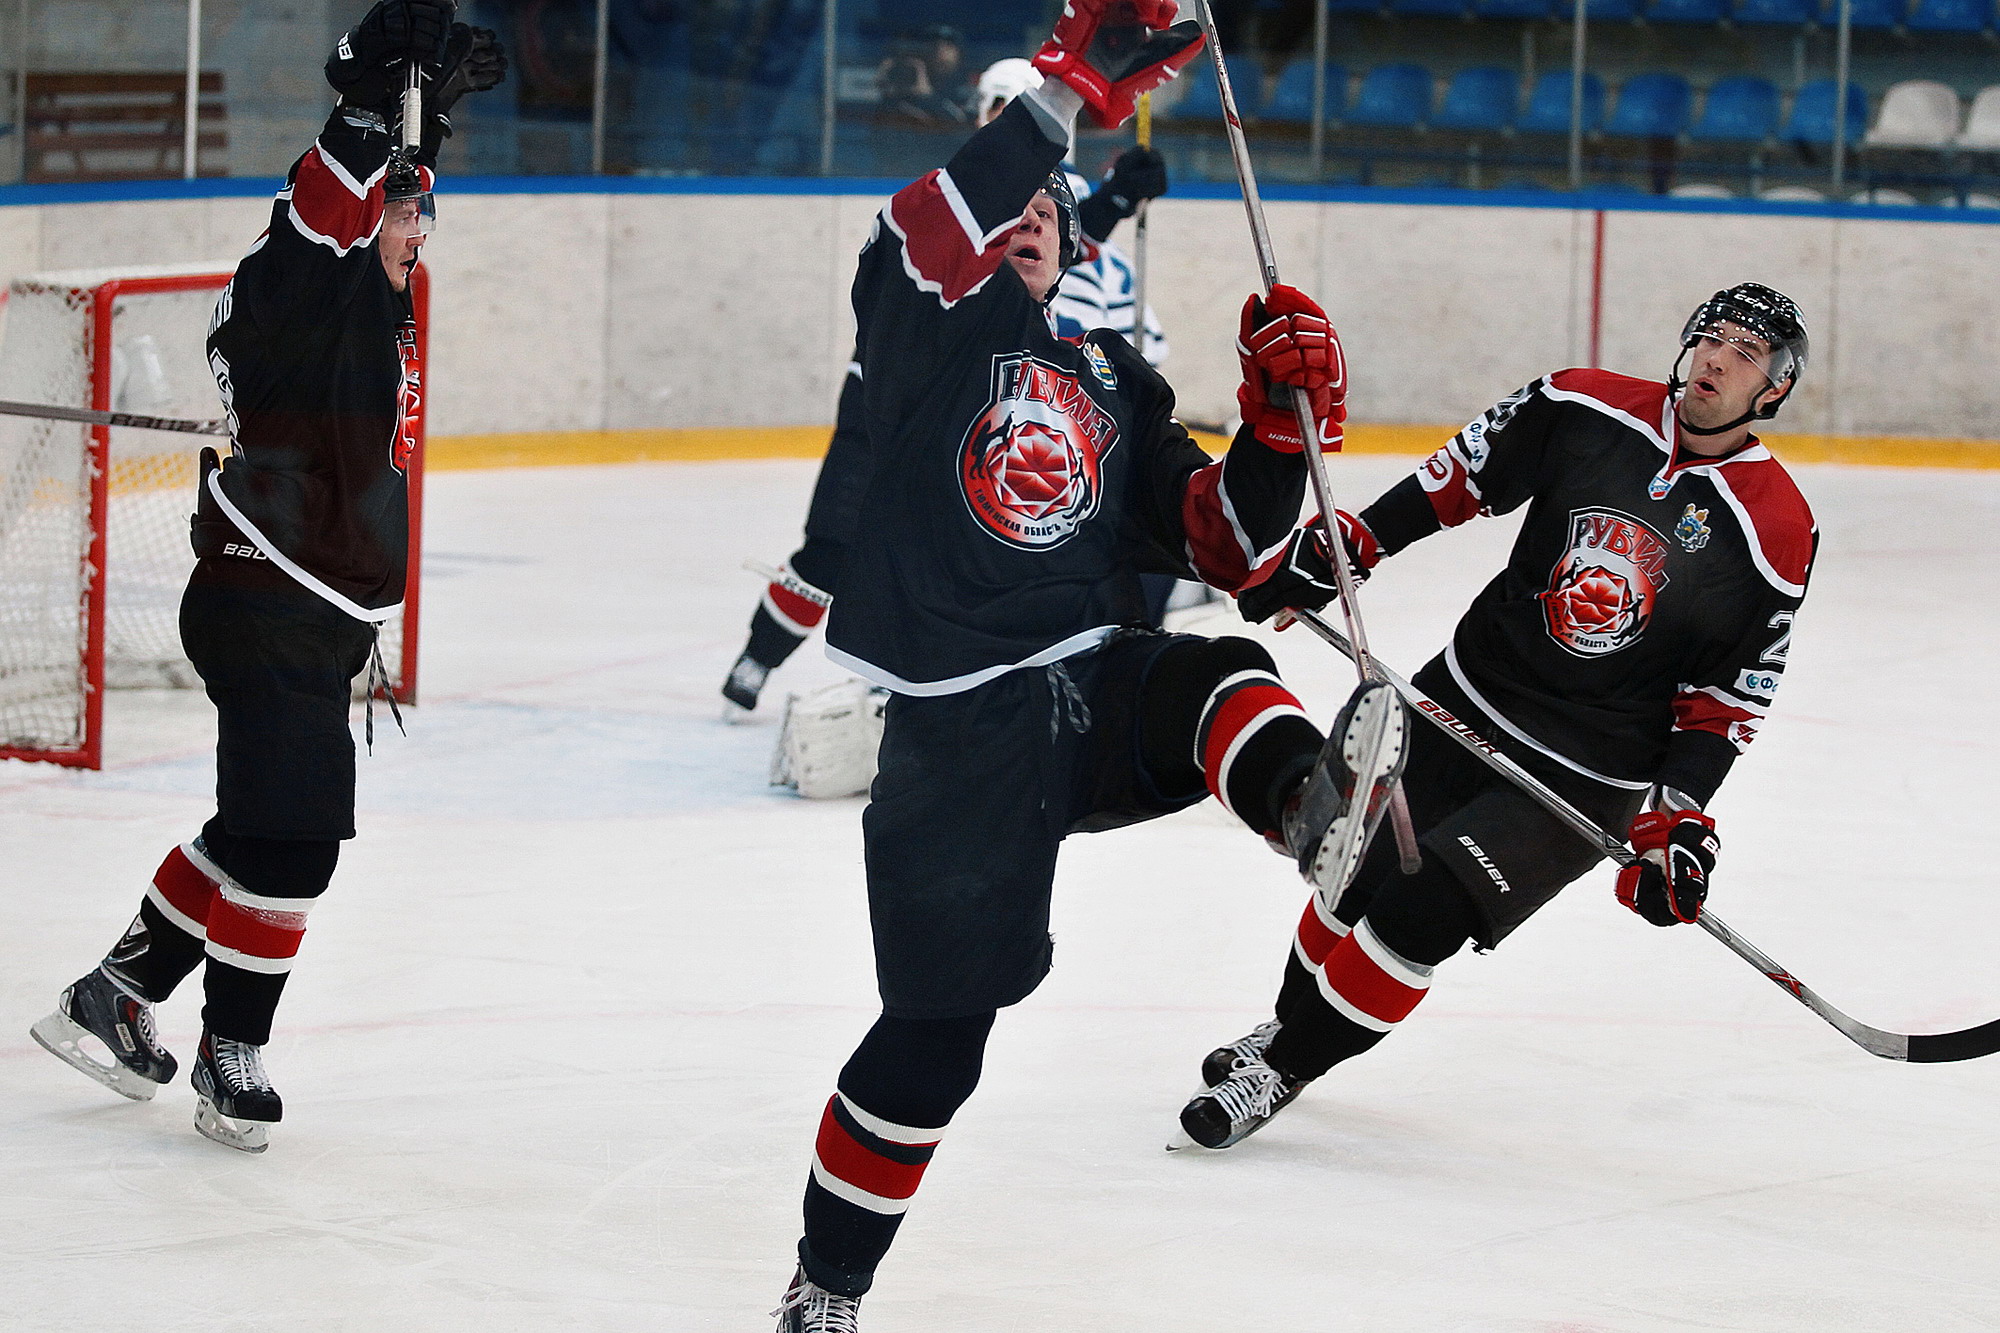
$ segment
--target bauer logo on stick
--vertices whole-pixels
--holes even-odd
[[[986,409],[973,421],[961,448],[959,475],[969,511],[987,532],[1007,545],[1033,550],[1052,548],[1068,540],[1097,510],[1102,498],[1101,462],[1116,443],[1116,423],[1082,387],[1075,375],[1023,353],[996,358],[994,395]]]

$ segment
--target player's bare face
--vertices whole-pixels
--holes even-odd
[[[1038,193],[1031,202],[1008,244],[1006,260],[1016,270],[1033,299],[1043,300],[1060,277],[1060,227],[1057,206],[1047,193]]]
[[[396,200],[386,205],[379,238],[379,249],[383,266],[393,288],[399,292],[405,291],[423,239],[422,221],[418,200]]]
[[[1697,428],[1715,428],[1745,415],[1776,391],[1769,378],[1770,348],[1762,339],[1735,325],[1725,322],[1701,337],[1689,353],[1687,382],[1678,408],[1681,421]]]

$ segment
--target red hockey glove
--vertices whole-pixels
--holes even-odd
[[[1267,298],[1249,297],[1243,309],[1237,346],[1244,377],[1237,395],[1242,415],[1262,443],[1281,452],[1301,452],[1300,432],[1289,391],[1273,386],[1288,386],[1306,392],[1320,435],[1321,452],[1338,452],[1344,437],[1346,368],[1339,338],[1320,306],[1295,288],[1275,284]]]
[[[1133,115],[1138,96],[1167,82],[1198,54],[1205,40],[1194,20],[1175,24],[1176,0],[1067,0],[1050,39],[1033,58],[1033,65],[1046,76],[1059,78],[1077,93],[1100,128],[1117,128]]]
[[[1619,901],[1651,923],[1660,926],[1690,923],[1698,919],[1719,847],[1713,819],[1695,809],[1672,811],[1651,811],[1640,814],[1630,826],[1629,840],[1640,861],[1619,871],[1616,890]]]
[[[1292,609],[1318,610],[1338,597],[1337,577],[1332,565],[1323,523],[1317,519],[1294,533],[1281,556],[1261,580],[1237,593],[1239,611],[1248,622],[1258,623]],[[1344,511],[1335,512],[1353,580],[1358,587],[1383,556],[1374,534],[1359,518]]]

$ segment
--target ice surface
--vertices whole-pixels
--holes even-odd
[[[209,813],[209,711],[198,694],[114,695],[105,772],[0,765],[0,1185],[0,1330],[762,1331],[786,1280],[815,1120],[840,1064],[873,1015],[856,801],[804,803],[764,787],[776,708],[735,729],[714,720],[758,585],[738,564],[790,550],[811,482],[810,464],[775,462],[446,474],[431,486],[423,705],[362,764],[360,827],[305,946],[267,1061],[289,1107],[268,1155],[250,1159],[196,1137],[184,1077],[147,1105],[125,1103],[32,1046],[25,1029],[117,937],[157,859]],[[1262,1018],[1304,890],[1283,863],[1212,807],[1068,846],[1056,897],[1057,971],[997,1026],[983,1086],[953,1128],[863,1311],[867,1332],[1195,1333],[1302,1328],[1391,1333],[2000,1330],[2000,1062],[1906,1067],[1867,1057],[1699,931],[1652,929],[1614,904],[1607,872],[1582,880],[1494,956],[1453,959],[1405,1030],[1316,1086],[1267,1131],[1226,1155],[1162,1152],[1203,1053]],[[1825,541],[1776,715],[1715,806],[1725,844],[1713,902],[1730,923],[1864,1022],[1920,1031],[2000,1017],[1993,821],[2000,475],[1804,468]],[[1419,666],[1507,547],[1505,523],[1439,536],[1384,567],[1365,594],[1378,652],[1405,672]],[[1291,679],[1322,714],[1346,691],[1345,668],[1297,630],[1271,639]],[[1340,493],[1365,500],[1409,460],[1337,460]],[[162,1009],[163,1038],[186,1058],[199,1026],[196,986]],[[836,676],[810,649],[774,677],[770,700]]]

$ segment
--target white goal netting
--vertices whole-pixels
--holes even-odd
[[[93,427],[0,414],[0,754],[95,766],[98,759],[102,688],[200,686],[179,644],[178,605],[193,559],[187,536],[200,448],[206,443],[227,454],[227,438],[148,430]],[[0,310],[0,400],[207,420],[221,414],[217,389],[206,363],[205,340],[215,301],[233,265],[218,264],[48,273],[15,279]],[[400,624],[384,626],[382,656],[405,693]],[[104,458],[101,492],[93,494],[100,456]]]

